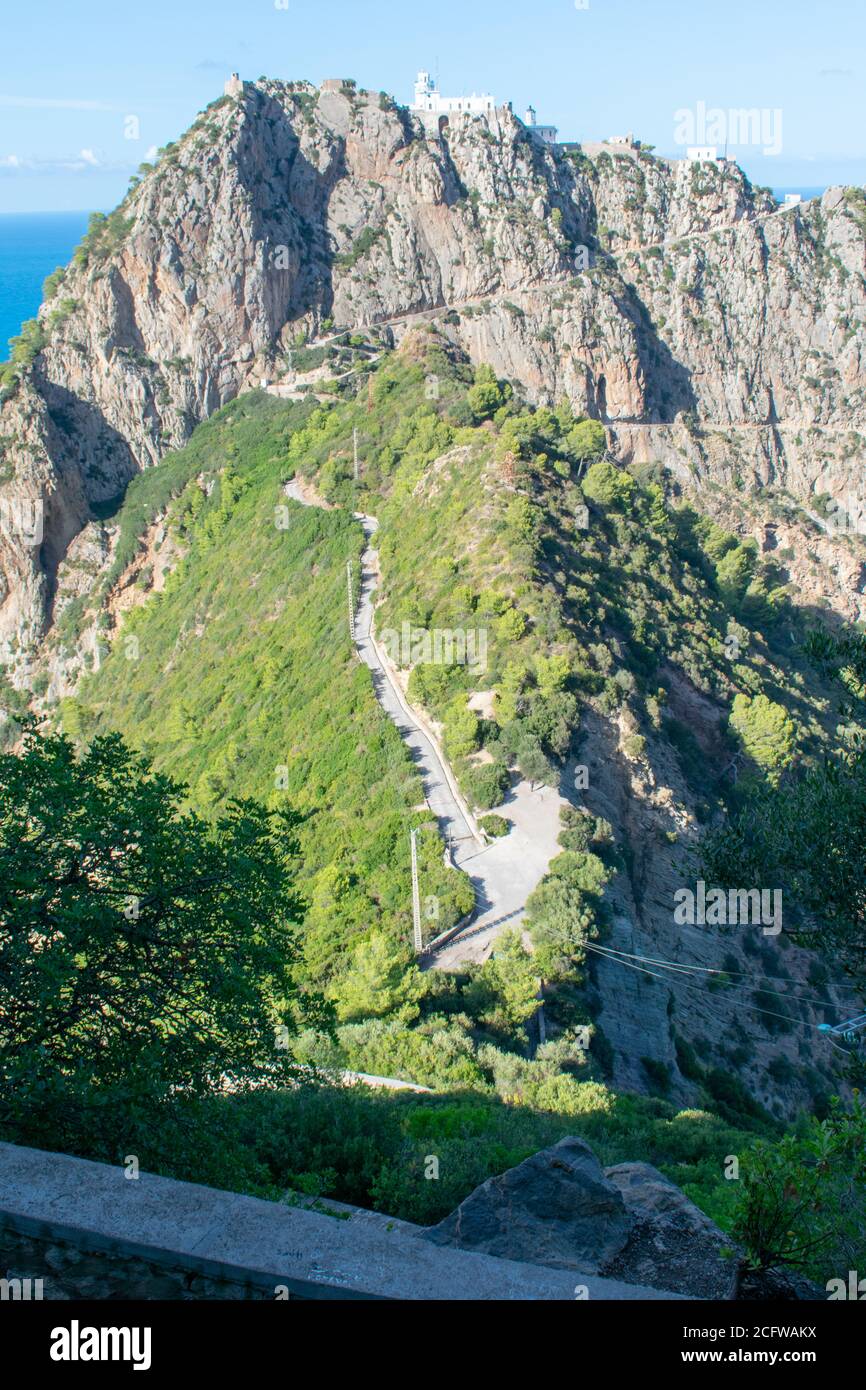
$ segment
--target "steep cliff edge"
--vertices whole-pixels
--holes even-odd
[[[455,117],[438,138],[428,138],[408,113],[376,94],[264,81],[213,104],[131,191],[119,210],[95,225],[44,309],[30,360],[7,385],[0,420],[0,495],[42,501],[45,539],[29,546],[6,525],[0,535],[0,629],[8,668],[17,681],[52,616],[58,566],[85,524],[109,510],[132,476],[187,440],[196,424],[238,393],[285,370],[294,346],[336,326],[387,324],[386,335],[400,337],[411,315],[444,309],[445,329],[476,360],[486,360],[539,403],[567,396],[577,409],[602,419],[623,456],[666,463],[692,483],[708,477],[745,486],[775,481],[802,495],[814,490],[842,493],[857,479],[863,461],[866,207],[860,193],[831,189],[821,202],[783,214],[734,167],[672,165],[647,154],[594,157],[542,145],[505,108],[489,118]]]

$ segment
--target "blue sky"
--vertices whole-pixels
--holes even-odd
[[[152,148],[178,136],[216,95],[233,67],[248,79],[354,77],[361,86],[386,90],[408,103],[416,70],[438,70],[444,94],[488,90],[521,113],[532,100],[542,120],[558,124],[562,138],[591,140],[630,130],[663,153],[675,154],[675,113],[680,109],[756,107],[783,113],[782,153],[768,158],[754,147],[732,149],[754,181],[777,187],[866,182],[866,3],[862,0],[748,0],[587,0],[480,0],[158,0],[124,4],[114,0],[39,0],[5,7],[0,58],[0,211],[109,208],[121,199],[130,174]],[[126,139],[130,115],[137,118],[139,139]]]

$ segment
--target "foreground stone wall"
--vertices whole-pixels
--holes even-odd
[[[43,1279],[43,1299],[273,1299],[543,1300],[672,1298],[677,1295],[609,1279],[456,1249],[440,1248],[419,1237],[418,1229],[395,1219],[330,1203],[311,1209],[253,1198],[141,1172],[131,1181],[121,1167],[0,1143],[0,1279]],[[5,1289],[5,1296],[21,1291],[14,1285]]]
[[[24,1236],[8,1228],[0,1232],[0,1277],[8,1282],[0,1288],[0,1299],[86,1300],[262,1300],[276,1297],[273,1292],[251,1283],[208,1278],[181,1267],[162,1266],[117,1251],[89,1250],[73,1243]],[[280,1297],[295,1298],[299,1296],[285,1292]]]

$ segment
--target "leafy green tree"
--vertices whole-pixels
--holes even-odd
[[[866,747],[862,743],[844,755],[828,758],[791,783],[754,786],[738,815],[705,836],[702,845],[703,875],[725,886],[772,884],[785,890],[786,900],[799,907],[798,919],[786,910],[783,931],[801,944],[821,949],[831,960],[859,978],[866,980]]]
[[[456,759],[467,756],[478,748],[479,736],[479,723],[477,715],[468,705],[464,696],[457,696],[447,708],[444,724],[444,734],[446,747],[450,757]]]
[[[530,698],[528,713],[520,720],[522,731],[540,742],[544,751],[555,758],[564,759],[569,752],[578,723],[579,717],[576,697],[565,690],[546,697],[535,691]]]
[[[598,458],[604,453],[606,446],[606,434],[603,426],[598,420],[586,419],[578,422],[567,433],[565,442],[568,453],[579,462]]]
[[[716,578],[722,598],[730,608],[735,609],[742,600],[751,581],[755,570],[756,558],[754,548],[743,545],[737,545],[724,553],[715,566]]]
[[[747,755],[774,781],[793,760],[797,744],[795,726],[783,707],[762,694],[752,697],[740,693],[734,699],[730,723]]]
[[[535,668],[539,691],[543,697],[550,696],[562,689],[570,674],[571,664],[568,657],[561,653],[554,653],[549,656],[538,654],[535,659]]]
[[[389,939],[383,932],[376,931],[358,944],[353,952],[349,969],[333,984],[330,993],[336,1004],[337,1014],[341,1021],[348,1022],[399,1013],[403,1022],[409,1022],[419,1014],[418,1002],[423,992],[423,980],[407,949]]]
[[[509,644],[520,640],[526,630],[526,620],[524,614],[518,609],[514,607],[509,607],[496,619],[495,630],[497,638],[504,644]]]
[[[492,368],[486,364],[479,364],[475,374],[475,383],[467,393],[468,404],[476,421],[488,420],[503,405],[506,398]]]
[[[595,854],[565,852],[552,861],[549,872],[527,901],[526,925],[531,937],[539,973],[545,980],[566,977],[585,957],[584,943],[598,936],[603,889],[611,874]]]
[[[625,510],[633,499],[636,489],[636,484],[629,474],[606,461],[592,464],[581,483],[583,493],[592,501],[601,506],[610,507],[616,510]]]
[[[506,534],[509,540],[518,545],[534,547],[537,542],[540,525],[540,516],[539,509],[533,505],[527,497],[521,493],[511,498],[506,511]]]
[[[558,776],[537,739],[530,737],[525,740],[518,749],[517,758],[518,767],[522,775],[531,785],[554,785]]]
[[[746,1250],[748,1264],[757,1271],[789,1265],[826,1280],[828,1272],[847,1281],[848,1269],[862,1269],[866,1256],[866,1111],[857,1095],[848,1111],[837,1100],[826,1120],[813,1119],[804,1134],[787,1135],[777,1142],[760,1141],[744,1155],[733,1233]]]
[[[183,808],[184,787],[157,774],[116,735],[100,737],[80,756],[66,736],[28,734],[22,756],[0,755],[0,1076],[5,1108],[38,1104],[41,1087],[81,1092],[120,1084],[152,1098],[211,1089],[229,1074],[236,1085],[282,1079],[291,1074],[279,1030],[293,1028],[295,929],[302,908],[294,889],[294,817],[288,812],[269,813],[253,802],[236,803],[212,826]]]
[[[523,948],[520,932],[513,930],[505,933],[497,941],[494,953],[478,971],[464,996],[469,1013],[482,1023],[504,1032],[520,1029],[538,1010],[539,973],[534,958]]]

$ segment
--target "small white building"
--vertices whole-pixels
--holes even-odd
[[[625,146],[632,149],[636,147],[636,143],[632,131],[625,135],[614,135],[609,137],[604,143],[614,145]]]
[[[802,204],[803,200],[802,195],[795,193],[788,193],[784,195],[783,210],[784,210],[796,207]]]
[[[414,112],[435,115],[447,115],[459,113],[480,114],[493,113],[496,108],[495,98],[488,94],[454,97],[443,97],[429,73],[422,71],[418,75],[415,85],[413,103],[410,109]]]
[[[558,128],[551,125],[539,125],[537,121],[537,115],[534,107],[530,105],[526,112],[524,123],[531,132],[547,144],[553,145],[557,144]]]
[[[718,155],[717,147],[705,146],[707,147],[689,147],[686,151],[686,163],[699,163],[708,162],[717,163],[721,162]]]
[[[224,86],[224,96],[235,97],[243,94],[244,84],[237,73],[233,72]]]

